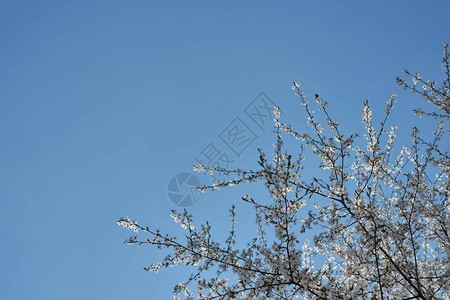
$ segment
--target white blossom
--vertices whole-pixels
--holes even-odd
[[[238,215],[234,205],[230,210],[230,229],[225,242],[220,243],[213,238],[210,223],[194,225],[194,219],[186,210],[182,212],[172,211],[172,218],[187,232],[183,240],[149,227],[144,227],[129,218],[121,218],[117,223],[137,233],[125,241],[140,246],[147,244],[171,250],[163,260],[144,268],[152,273],[171,266],[191,266],[196,269],[189,278],[174,287],[175,299],[182,295],[189,299],[450,299],[450,157],[448,153],[448,140],[450,109],[449,91],[450,79],[448,44],[444,44],[443,66],[445,74],[442,86],[433,81],[425,80],[419,73],[411,74],[406,68],[403,73],[412,80],[412,84],[398,78],[399,85],[423,96],[431,108],[427,111],[419,109],[414,112],[434,124],[436,130],[429,132],[413,127],[410,146],[397,147],[397,126],[389,123],[396,96],[392,95],[388,98],[382,123],[375,125],[372,120],[373,113],[368,101],[364,101],[361,117],[364,125],[362,138],[357,134],[344,134],[328,112],[328,103],[317,95],[313,104],[318,106],[318,114],[314,112],[296,81],[292,87],[306,113],[306,122],[314,134],[297,131],[293,126],[280,122],[281,112],[279,106],[274,109],[274,131],[275,137],[273,158],[269,160],[263,150],[259,149],[258,170],[227,170],[222,168],[195,165],[194,170],[211,174],[218,172],[229,177],[212,185],[197,187],[203,192],[246,183],[261,182],[268,191],[268,197],[261,199],[246,193],[241,199],[255,208],[255,237],[248,237],[247,246],[236,246]],[[312,159],[320,169],[314,178],[303,165],[305,160]],[[298,153],[287,151],[284,140],[291,137],[299,144]]]

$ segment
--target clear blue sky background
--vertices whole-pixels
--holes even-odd
[[[176,232],[169,215],[174,206],[167,198],[166,187],[173,174],[192,170],[193,158],[237,116],[243,116],[243,110],[262,90],[285,110],[286,119],[299,124],[303,116],[290,89],[292,81],[299,80],[309,96],[318,93],[329,101],[334,114],[350,128],[360,126],[361,101],[368,98],[380,114],[386,98],[392,92],[399,94],[399,105],[395,113],[397,125],[411,124],[410,111],[421,100],[403,92],[395,85],[395,78],[405,66],[432,78],[439,78],[442,41],[450,41],[450,1],[68,1],[15,1],[0,1],[0,288],[0,299],[170,299],[172,286],[186,276],[179,270],[162,271],[157,275],[143,271],[142,267],[161,258],[162,253],[150,248],[139,249],[121,243],[131,233],[118,227],[115,222],[124,215]],[[203,195],[191,209],[200,219],[213,218],[219,229],[227,223],[227,207],[239,201],[240,190]],[[255,166],[257,146],[271,144],[271,133],[257,131],[259,137],[232,165]]]

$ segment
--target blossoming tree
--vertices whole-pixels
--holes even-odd
[[[163,260],[145,269],[149,271],[157,271],[161,268],[179,265],[193,265],[196,271],[188,278],[174,288],[175,298],[182,294],[189,299],[294,299],[450,299],[450,217],[449,178],[450,162],[445,135],[449,133],[450,101],[450,73],[448,44],[444,43],[443,67],[445,75],[441,85],[404,70],[407,80],[396,78],[399,85],[421,95],[430,103],[429,110],[416,109],[415,115],[429,118],[436,126],[432,133],[420,134],[417,128],[412,128],[412,143],[395,150],[396,127],[387,125],[396,99],[394,94],[388,99],[383,120],[379,125],[373,125],[371,109],[367,101],[363,102],[362,118],[365,128],[361,137],[357,134],[344,135],[339,126],[330,116],[327,102],[315,94],[315,101],[320,114],[316,114],[297,82],[292,87],[308,115],[308,123],[312,129],[311,134],[300,132],[280,121],[280,108],[274,108],[276,141],[274,145],[273,159],[268,159],[261,149],[258,163],[260,168],[254,171],[228,170],[197,165],[195,170],[210,173],[219,172],[232,178],[209,186],[198,187],[203,191],[250,182],[262,181],[271,196],[265,199],[256,199],[246,194],[241,200],[255,207],[256,235],[242,250],[236,246],[235,207],[230,209],[232,229],[224,244],[214,241],[209,223],[195,227],[192,216],[186,211],[173,212],[172,216],[187,233],[183,241],[176,237],[142,225],[128,218],[121,218],[118,223],[137,232],[125,242],[140,245],[149,244],[172,250]],[[303,170],[304,160],[309,154],[320,161],[323,176],[308,178]],[[283,141],[289,137],[297,138],[301,151],[294,155],[284,150]],[[314,236],[311,242],[304,242],[307,234]],[[315,265],[314,260],[322,262]]]

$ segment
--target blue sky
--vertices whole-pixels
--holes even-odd
[[[402,91],[395,83],[395,78],[406,67],[433,79],[441,76],[440,63],[443,41],[450,41],[449,1],[114,1],[82,1],[0,1],[0,227],[2,239],[0,250],[0,299],[170,299],[172,286],[184,278],[185,272],[178,270],[162,271],[157,275],[143,271],[143,267],[161,258],[162,253],[150,248],[139,249],[121,243],[131,233],[116,226],[116,219],[128,215],[148,224],[178,233],[169,216],[170,210],[176,208],[167,198],[167,184],[175,174],[191,171],[197,155],[212,141],[216,141],[234,161],[232,166],[256,167],[257,148],[271,145],[270,127],[260,129],[247,118],[244,109],[262,91],[284,110],[284,119],[304,127],[303,115],[290,88],[294,80],[300,81],[307,95],[317,93],[329,101],[334,114],[349,130],[360,126],[361,102],[366,98],[373,104],[376,114],[382,112],[385,99],[392,93],[397,93],[399,102],[395,114],[396,124],[407,131],[413,121],[410,112],[421,100]],[[246,190],[241,188],[203,195],[190,210],[201,219],[213,218],[219,229],[227,225],[227,208]],[[219,135],[237,116],[256,132],[258,138],[238,156],[220,143]]]

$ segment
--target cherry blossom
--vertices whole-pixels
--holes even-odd
[[[336,121],[330,115],[327,102],[316,94],[311,104],[296,81],[292,87],[305,113],[310,130],[296,131],[294,127],[281,121],[281,108],[274,108],[274,151],[271,159],[259,148],[258,170],[233,170],[197,165],[194,170],[211,174],[216,171],[229,178],[207,186],[198,187],[203,192],[246,183],[262,182],[270,195],[270,199],[256,199],[250,194],[243,195],[242,200],[255,209],[255,235],[245,247],[237,247],[235,229],[237,218],[236,207],[230,209],[230,230],[224,244],[217,242],[212,235],[210,223],[195,225],[193,216],[185,210],[181,212],[173,211],[172,218],[187,232],[182,238],[163,233],[159,230],[139,225],[136,221],[124,217],[117,223],[135,232],[126,242],[140,246],[148,244],[170,251],[164,259],[145,268],[156,273],[162,268],[191,265],[197,270],[186,279],[174,287],[175,300],[182,295],[187,299],[439,299],[450,299],[450,206],[449,189],[450,159],[446,137],[449,131],[450,105],[450,70],[448,44],[444,43],[443,69],[445,74],[442,84],[424,79],[421,75],[404,70],[406,79],[397,78],[398,85],[420,95],[430,104],[427,108],[414,110],[416,116],[429,118],[435,129],[431,132],[421,132],[417,127],[411,128],[411,145],[401,146],[396,144],[397,126],[389,122],[397,99],[395,95],[388,97],[382,123],[374,124],[373,113],[368,101],[364,101],[362,107],[362,133],[344,134]],[[319,161],[322,175],[310,178],[304,167],[307,160]],[[293,152],[284,145],[284,140],[292,138],[299,143],[298,151]],[[306,240],[305,235],[314,237]]]

